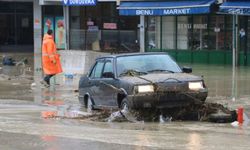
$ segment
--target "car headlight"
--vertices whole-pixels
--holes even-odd
[[[154,92],[154,86],[152,85],[140,85],[136,87],[137,92],[140,93]]]
[[[189,82],[189,89],[192,90],[196,91],[202,89],[204,89],[202,82]]]

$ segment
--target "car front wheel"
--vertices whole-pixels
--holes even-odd
[[[125,98],[124,98],[121,103],[121,110],[125,110],[126,111],[130,110],[130,107],[127,99]]]

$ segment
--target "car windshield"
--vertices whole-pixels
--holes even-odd
[[[135,72],[147,73],[160,72],[173,73],[182,72],[180,68],[174,60],[169,56],[165,54],[155,54],[153,55],[142,55],[126,56],[122,56],[117,58],[117,72],[118,76],[124,75],[128,70],[131,70]]]

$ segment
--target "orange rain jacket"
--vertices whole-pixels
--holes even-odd
[[[62,72],[62,69],[60,61],[60,56],[57,52],[56,47],[56,45],[53,39],[53,36],[51,35],[45,34],[43,39],[42,48],[42,60],[43,70],[46,75],[50,75],[57,74]]]

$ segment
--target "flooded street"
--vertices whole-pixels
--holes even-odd
[[[181,149],[186,150],[218,150],[231,149],[229,150],[249,149],[250,133],[250,129],[249,124],[239,127],[232,126],[231,123],[216,123],[193,121],[157,121],[153,122],[139,121],[135,122],[131,121],[107,121],[111,111],[103,112],[98,111],[90,112],[79,104],[78,98],[77,85],[79,79],[79,75],[75,75],[71,78],[61,74],[52,79],[53,86],[47,88],[41,87],[39,83],[41,78],[38,76],[33,76],[32,64],[29,64],[24,67],[15,68],[12,66],[0,66],[0,142],[0,149],[17,150],[31,150],[36,149],[47,150],[90,149],[94,150],[101,149],[119,149],[123,150],[128,149],[141,150],[172,149],[177,150]],[[237,109],[239,106],[243,106],[246,114],[250,117],[250,82],[249,78],[250,74],[250,67],[239,67],[237,70],[235,88],[232,87],[232,70],[231,66],[200,65],[184,64],[193,68],[193,73],[197,75],[203,75],[209,91],[208,102],[219,103],[233,110]],[[32,62],[32,54],[28,58]],[[41,70],[35,70],[37,74]],[[235,100],[232,99],[235,95]]]

